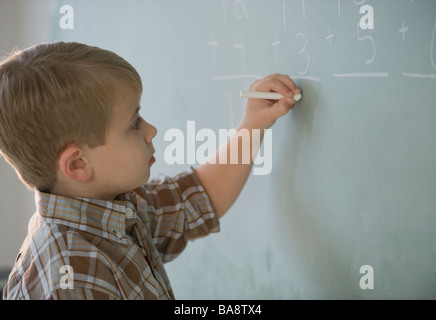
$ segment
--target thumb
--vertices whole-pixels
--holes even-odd
[[[295,104],[295,101],[291,98],[283,98],[275,103],[275,104],[270,107],[271,115],[275,118],[273,119],[277,119],[283,116],[289,112],[289,110],[293,109]]]

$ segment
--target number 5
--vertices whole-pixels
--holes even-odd
[[[358,41],[368,40],[372,43],[373,47],[373,53],[372,57],[368,60],[365,61],[366,64],[369,64],[373,62],[375,58],[376,54],[376,46],[374,41],[372,37],[370,36],[369,35],[360,37],[359,32],[359,28],[360,30],[359,24],[357,24],[357,35]]]

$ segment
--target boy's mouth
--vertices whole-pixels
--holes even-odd
[[[149,161],[149,165],[152,165],[155,161],[156,163],[156,158],[154,157],[155,151],[155,150],[153,146],[151,146],[151,150],[150,151],[152,152],[150,152],[152,155]]]
[[[155,151],[153,149],[152,156],[149,161],[149,163],[150,165],[154,163],[155,161],[156,163],[156,158],[154,156]]]

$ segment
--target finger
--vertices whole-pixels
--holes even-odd
[[[277,77],[291,90],[294,94],[299,93],[301,93],[301,89],[299,89],[295,82],[287,75],[283,74],[278,74]]]
[[[286,98],[284,103],[290,108],[288,109],[293,109],[295,105],[296,101],[292,98]]]
[[[280,100],[277,103],[272,106],[273,117],[276,119],[277,119],[285,115],[289,112],[289,110],[293,109],[295,103],[292,98],[284,98]]]
[[[249,86],[249,90],[256,90],[253,88],[255,88],[257,84],[262,80],[260,79],[259,79],[255,81]]]
[[[255,90],[263,91],[267,92],[271,91],[273,92],[277,92],[281,94],[285,97],[293,97],[294,93],[294,92],[287,87],[276,75],[272,75],[265,78],[261,81],[257,83],[254,87]]]

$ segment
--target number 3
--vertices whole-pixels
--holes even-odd
[[[305,54],[307,58],[307,64],[305,70],[302,72],[297,72],[301,75],[306,74],[309,68],[310,62],[309,62],[310,60],[308,52],[306,50],[307,43],[307,39],[305,35],[302,33],[298,33],[296,37],[298,37],[297,38],[301,36],[303,37],[305,42],[303,48],[299,53],[301,54]]]

